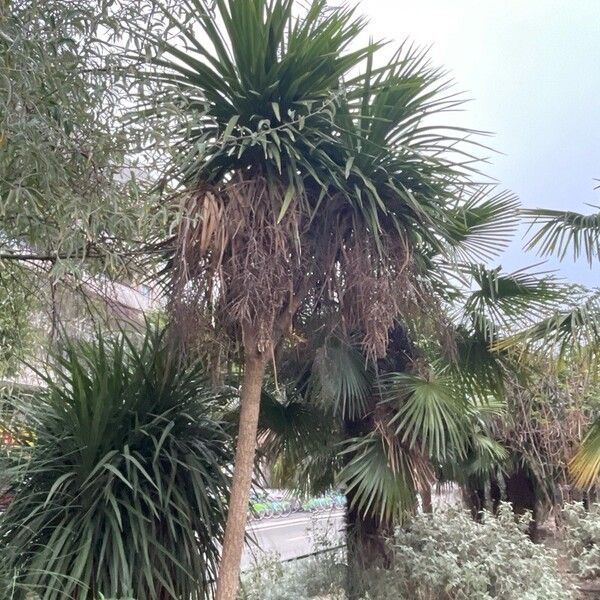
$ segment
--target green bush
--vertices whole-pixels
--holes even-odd
[[[305,600],[327,598],[327,600],[345,600],[346,596],[344,592],[345,566],[339,553],[333,552],[282,564],[275,555],[265,559],[251,571],[242,576],[242,580],[238,596],[238,600]]]
[[[485,513],[483,523],[475,523],[465,511],[455,510],[417,516],[408,528],[398,532],[394,545],[394,565],[390,573],[371,574],[371,593],[368,597],[373,599],[440,600],[566,600],[573,597],[573,592],[558,578],[555,554],[544,547],[533,543],[526,534],[529,517],[517,521],[509,505],[501,505],[497,518]]]
[[[61,600],[69,598],[120,598],[203,599],[216,571],[216,562],[225,524],[225,503],[229,482],[226,470],[231,460],[229,440],[213,417],[215,398],[200,366],[180,367],[173,358],[162,335],[152,332],[138,346],[124,336],[108,341],[99,338],[93,343],[67,342],[47,379],[47,391],[29,407],[25,418],[36,439],[28,463],[13,473],[17,480],[16,497],[0,520],[0,563],[16,584],[14,599],[27,598],[26,589],[35,589],[42,600]]]
[[[563,510],[563,536],[574,570],[582,577],[588,578],[600,576],[600,504],[593,504],[588,511],[581,502],[566,504]]]
[[[574,597],[573,591],[557,575],[556,556],[543,546],[533,544],[526,534],[528,519],[517,521],[509,505],[502,505],[497,518],[486,513],[483,524],[474,522],[468,513],[456,509],[415,517],[408,528],[398,531],[392,544],[393,556],[391,569],[370,571],[364,574],[367,593],[363,600],[568,600]],[[343,589],[345,577],[340,555],[323,554],[301,562],[283,565],[272,561],[260,566],[243,579],[245,591],[240,597],[244,600],[337,600],[346,597]]]

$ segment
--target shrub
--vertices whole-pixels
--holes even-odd
[[[530,517],[517,521],[509,505],[503,504],[497,517],[485,513],[483,523],[475,523],[465,511],[457,510],[417,516],[408,528],[398,532],[394,545],[394,563],[392,572],[371,574],[370,598],[381,600],[443,600],[489,600],[566,600],[574,597],[571,590],[557,576],[555,555],[544,547],[533,543],[526,534]]]
[[[268,557],[247,574],[243,575],[238,600],[305,600],[327,598],[327,600],[345,600],[346,596],[344,590],[345,566],[341,561],[340,554],[334,552],[303,559],[296,562],[281,563],[276,556]]]
[[[574,597],[573,592],[557,575],[555,555],[543,546],[535,545],[526,534],[528,519],[516,520],[510,506],[503,504],[497,517],[486,514],[483,524],[474,522],[468,513],[457,509],[415,517],[408,528],[398,531],[393,545],[393,562],[390,569],[370,571],[364,574],[367,591],[364,600],[567,600]],[[344,567],[340,568],[340,556],[324,554],[295,564],[284,565],[271,560],[246,576],[244,583],[245,592],[239,596],[244,600],[296,600],[319,599],[336,600],[344,598]]]
[[[595,504],[590,507],[589,511],[585,509],[583,503],[576,502],[565,505],[563,509],[563,533],[565,544],[571,557],[572,565],[579,576],[587,578],[600,576],[600,504]]]
[[[0,520],[0,560],[6,572],[15,573],[18,586],[36,590],[42,600],[73,598],[119,598],[202,599],[214,574],[225,521],[225,500],[229,484],[226,470],[231,461],[229,440],[212,416],[215,402],[202,369],[197,365],[181,368],[173,359],[161,334],[149,333],[138,347],[124,335],[108,342],[100,337],[93,343],[67,342],[47,380],[47,390],[27,411],[28,426],[33,430],[35,442],[28,463],[14,474],[19,477],[14,500]],[[25,598],[25,592],[16,592],[15,598]]]

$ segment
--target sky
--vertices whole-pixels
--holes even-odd
[[[595,190],[600,171],[600,0],[417,0],[362,0],[359,9],[371,19],[367,30],[375,39],[384,38],[394,44],[409,39],[423,46],[431,46],[430,54],[434,63],[449,69],[458,89],[471,99],[457,119],[462,125],[494,133],[487,143],[497,151],[486,170],[504,188],[512,190],[526,207],[543,207],[584,212],[597,212],[589,204],[600,206],[600,190]],[[561,264],[552,259],[534,270],[557,270],[557,275],[568,281],[599,287],[599,265],[591,269],[583,259],[576,263],[566,258]],[[521,234],[497,262],[509,271],[541,262],[534,253],[523,254]]]

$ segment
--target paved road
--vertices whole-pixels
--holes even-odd
[[[322,539],[324,531],[333,546],[342,543],[343,511],[334,511],[329,513],[322,513],[314,515],[309,513],[297,513],[285,518],[271,518],[249,524],[248,531],[255,541],[246,547],[242,561],[242,568],[247,569],[255,562],[269,555],[275,555],[284,560],[307,554],[315,550],[315,532],[318,539]],[[461,498],[458,488],[448,488],[433,494],[432,499],[434,507],[438,509],[452,505],[461,505]]]
[[[284,518],[273,518],[249,524],[248,532],[257,542],[246,547],[242,562],[242,569],[250,567],[253,562],[267,555],[276,553],[283,560],[303,555],[314,550],[315,536],[320,539],[325,532],[333,545],[340,543],[343,524],[343,511],[335,511],[330,513],[311,514],[307,513],[297,513]]]

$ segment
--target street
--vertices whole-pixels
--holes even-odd
[[[315,541],[321,541],[326,535],[332,546],[341,542],[341,530],[344,524],[343,517],[343,511],[333,511],[313,514],[309,513],[296,513],[286,517],[266,519],[262,521],[257,521],[249,524],[248,529],[251,540],[245,547],[242,563],[242,568],[247,570],[255,562],[260,562],[261,557],[277,554],[278,558],[284,560],[304,555],[314,551]]]
[[[251,540],[245,547],[242,562],[242,569],[248,569],[255,563],[270,555],[283,560],[305,555],[315,550],[315,545],[320,549],[326,546],[335,546],[343,542],[342,530],[344,525],[343,511],[335,510],[328,512],[310,513],[302,512],[293,514],[287,517],[271,518],[260,521],[249,522],[247,529]],[[460,490],[455,486],[447,486],[440,490],[433,490],[432,501],[434,509],[438,510],[452,506],[461,506]],[[329,543],[322,543],[325,537]]]

